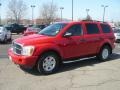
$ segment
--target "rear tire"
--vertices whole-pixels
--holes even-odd
[[[60,61],[58,55],[52,52],[48,52],[48,53],[43,54],[38,61],[37,66],[37,70],[42,74],[50,74],[54,73],[58,70],[60,62],[58,61]]]
[[[102,47],[98,55],[97,56],[98,59],[102,61],[106,61],[109,57],[111,53],[111,48],[110,47],[106,45],[107,46]]]

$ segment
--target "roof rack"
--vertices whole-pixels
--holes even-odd
[[[107,23],[107,22],[100,21],[96,20],[80,20],[83,21],[87,21],[96,22]]]

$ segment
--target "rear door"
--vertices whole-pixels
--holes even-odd
[[[91,55],[96,54],[101,42],[102,42],[103,38],[102,40],[101,34],[101,30],[100,32],[98,24],[94,23],[90,22],[92,23],[87,23],[87,21],[84,25],[85,27],[86,33],[84,37],[86,42],[85,41],[86,45],[86,52],[87,50],[86,55]]]

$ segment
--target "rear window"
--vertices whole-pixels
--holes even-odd
[[[86,24],[87,32],[89,34],[98,34],[99,33],[99,29],[97,25],[98,24],[88,23],[90,24]]]
[[[102,29],[103,33],[110,33],[111,31],[110,26],[106,24],[101,24]]]

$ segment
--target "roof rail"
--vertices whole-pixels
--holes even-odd
[[[96,22],[107,23],[107,22],[100,21],[96,20],[80,20],[83,21],[87,21]]]

